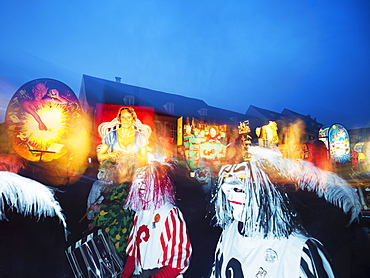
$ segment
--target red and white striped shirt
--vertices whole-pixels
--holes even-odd
[[[185,272],[189,265],[192,249],[189,238],[185,221],[182,213],[178,208],[170,204],[165,204],[159,209],[153,211],[149,210],[145,210],[137,212],[134,219],[134,226],[131,232],[126,251],[129,256],[135,257],[135,269],[134,274],[140,274],[142,270],[166,267],[166,266],[179,270],[181,274]]]

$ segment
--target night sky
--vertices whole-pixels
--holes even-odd
[[[19,87],[31,80],[39,78],[52,78],[64,82],[78,95],[83,74],[114,81],[116,76],[121,77],[123,83],[204,100],[208,105],[245,113],[250,105],[278,112],[286,108],[304,115],[310,115],[324,125],[340,123],[349,128],[370,127],[370,0],[304,1],[166,1],[126,1],[122,0],[104,1],[15,1],[0,1],[0,122],[4,121],[5,110],[10,99]]]

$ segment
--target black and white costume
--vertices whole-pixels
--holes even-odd
[[[233,165],[225,165],[220,169],[219,174],[217,191],[213,199],[216,215],[217,225],[221,226],[223,230],[216,249],[215,258],[210,277],[215,278],[228,277],[249,278],[277,277],[281,278],[302,277],[335,277],[331,267],[329,258],[320,242],[306,234],[298,219],[297,214],[285,193],[277,190],[276,182],[272,182],[271,176],[288,179],[297,184],[299,188],[314,191],[328,201],[340,207],[347,213],[351,213],[351,222],[358,217],[360,207],[356,193],[344,180],[332,173],[323,171],[306,162],[284,159],[279,152],[259,147],[250,147],[251,161]]]

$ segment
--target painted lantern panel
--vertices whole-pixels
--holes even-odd
[[[337,124],[333,124],[330,128],[328,134],[328,139],[330,155],[333,161],[335,162],[342,163],[346,163],[351,161],[350,150],[350,143],[349,134],[347,130],[343,125]]]
[[[69,146],[73,138],[71,138],[81,124],[81,112],[79,103],[73,91],[65,84],[56,80],[50,79],[37,79],[29,82],[20,87],[13,96],[8,105],[6,113],[6,129],[9,140],[12,147],[19,155],[28,160],[37,162],[40,161],[49,162],[59,158],[66,154],[69,150]]]

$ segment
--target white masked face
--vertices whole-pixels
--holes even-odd
[[[147,200],[147,186],[145,183],[145,173],[146,167],[143,167],[138,169],[135,175],[132,186],[132,189],[134,193],[137,197],[140,204],[142,204],[142,208],[143,207],[151,200]]]
[[[146,186],[144,182],[144,178],[140,178],[138,181],[138,189],[137,189],[139,192],[139,197],[144,201],[142,202],[146,202],[145,198]]]
[[[238,182],[234,177],[227,177],[224,181],[221,188],[224,193],[226,197],[227,201],[232,208],[232,213],[235,220],[244,222],[245,220],[245,211],[246,197],[245,193],[243,189],[243,185],[239,183]]]

